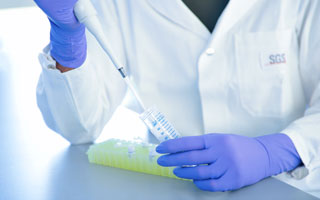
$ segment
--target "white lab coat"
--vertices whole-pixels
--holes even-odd
[[[141,0],[137,1],[93,0],[102,24],[105,29],[105,34],[119,60],[126,68],[147,106],[156,105],[167,117],[183,136],[196,135],[207,133],[233,133],[249,136],[256,136],[281,132],[287,134],[292,140],[305,166],[286,176],[277,176],[282,180],[314,195],[320,196],[320,55],[320,0],[231,0],[218,22],[212,35],[192,12],[179,0]],[[39,80],[37,91],[38,104],[48,126],[74,144],[90,142],[96,139],[116,108],[121,102],[126,92],[126,86],[108,58],[91,35],[87,32],[88,46],[87,60],[80,68],[61,74],[55,67],[55,63],[50,56],[47,48],[39,57],[43,70]]]

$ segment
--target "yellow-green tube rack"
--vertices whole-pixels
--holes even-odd
[[[110,139],[106,141],[98,144],[91,145],[88,151],[87,151],[89,162],[102,165],[138,172],[156,175],[179,179],[180,179],[173,174],[173,167],[162,167],[157,164],[157,159],[160,155],[155,151],[156,145],[154,144],[148,144],[137,141],[129,141],[117,139]]]

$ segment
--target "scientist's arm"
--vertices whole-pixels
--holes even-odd
[[[291,174],[293,178],[300,179],[304,178],[307,182],[311,182],[308,185],[308,190],[319,192],[320,185],[319,184],[317,173],[319,174],[320,162],[320,136],[319,132],[320,128],[320,58],[318,55],[320,51],[320,14],[320,1],[307,1],[306,6],[306,14],[299,17],[299,25],[297,29],[299,34],[299,41],[300,53],[299,57],[300,75],[301,78],[305,96],[307,103],[304,116],[290,124],[283,132],[291,138],[299,154],[304,165],[303,169],[294,170]]]
[[[85,33],[85,29],[83,25],[78,23],[74,15],[73,10],[76,0],[36,0],[37,5],[46,13],[50,21],[51,26],[50,37],[50,45],[39,56],[39,60],[42,66],[42,72],[40,76],[37,88],[37,102],[46,123],[50,128],[61,135],[73,144],[80,144],[94,141],[100,134],[104,126],[110,118],[115,109],[121,102],[126,92],[126,88],[125,84],[107,56],[106,56],[90,33]],[[119,31],[119,26],[115,7],[111,1],[103,1],[101,2],[109,5],[100,6],[105,9],[102,15],[105,20],[104,25],[109,29],[105,33],[106,38],[110,38],[110,43],[122,63],[125,64],[125,57]],[[72,71],[68,68],[74,68]]]
[[[300,59],[300,71],[305,93],[305,98],[308,102],[307,108],[303,117],[295,121],[279,133],[253,138],[230,134],[212,134],[192,137],[188,137],[167,141],[160,144],[157,148],[157,152],[167,154],[158,158],[158,163],[163,166],[178,166],[174,171],[177,176],[182,178],[193,179],[195,184],[201,189],[213,191],[224,191],[237,189],[255,183],[264,178],[284,172],[290,172],[292,178],[298,179],[307,178],[307,174],[295,172],[308,171],[312,173],[320,168],[320,133],[320,57],[316,55],[320,50],[320,39],[319,35],[320,31],[320,1],[302,1],[300,20],[297,23],[297,29],[299,33]],[[319,191],[319,186],[314,177],[304,182],[311,182],[315,184],[308,184],[309,191]],[[180,167],[188,164],[191,167]],[[309,170],[298,170],[305,168]]]

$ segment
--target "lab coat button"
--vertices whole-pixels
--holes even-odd
[[[209,55],[213,55],[215,53],[215,49],[211,48],[209,48],[206,50],[206,54]]]

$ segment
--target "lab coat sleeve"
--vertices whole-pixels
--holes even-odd
[[[308,104],[303,117],[293,122],[284,130],[282,132],[288,135],[293,142],[300,156],[305,168],[298,168],[291,173],[292,176],[297,179],[303,179],[308,173],[310,174],[315,169],[320,167],[320,58],[318,54],[320,53],[320,1],[307,1],[312,3],[306,6],[305,16],[301,16],[300,27],[302,27],[299,31],[300,54],[299,58],[300,62],[300,69],[301,77],[306,99]],[[313,187],[319,187],[319,185]]]
[[[37,102],[47,126],[65,138],[72,144],[79,144],[91,142],[97,138],[117,107],[121,102],[126,92],[127,87],[119,74],[112,64],[110,60],[91,34],[86,32],[88,45],[87,58],[83,65],[76,69],[63,73],[55,68],[55,62],[49,54],[49,49],[47,48],[39,55],[39,59],[42,66],[42,72],[40,76],[37,88]],[[126,58],[123,46],[120,29],[117,23],[116,12],[111,4],[106,6],[104,11],[108,22],[104,20],[105,36],[109,41],[117,58],[121,64],[126,65]]]

